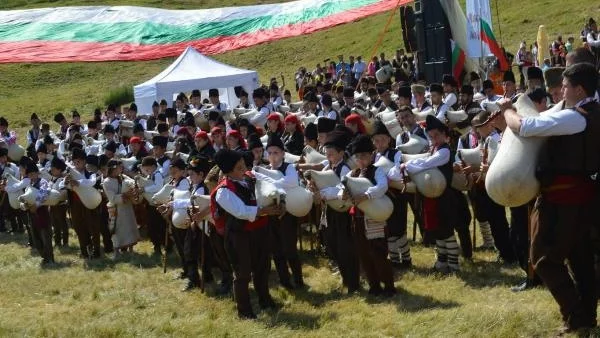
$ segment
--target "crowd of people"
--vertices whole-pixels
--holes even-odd
[[[337,63],[310,73],[301,68],[295,79],[301,102],[292,102],[290,91],[280,87],[276,79],[248,94],[241,86],[235,89],[240,102],[234,108],[219,100],[219,91],[212,88],[204,101],[199,90],[179,94],[171,107],[165,99],[153,103],[151,116],[140,116],[135,103],[122,110],[113,104],[84,123],[76,110],[68,118],[61,113],[55,114],[56,132],[33,113],[25,153],[21,152],[8,120],[0,117],[1,231],[27,232],[30,244],[38,250],[43,265],[54,264],[53,248],[69,245],[69,227],[74,229],[82,257],[93,260],[111,251],[117,258],[129,251],[141,240],[140,229],[145,228],[157,258],[175,250],[180,258],[180,278],[186,280],[186,291],[214,282],[213,269],[220,270],[219,294],[233,293],[240,318],[255,318],[247,288],[252,280],[261,308],[278,307],[269,292],[268,277],[273,260],[281,286],[293,290],[305,287],[302,264],[297,247],[299,226],[303,223],[315,223],[321,247],[349,293],[359,292],[361,271],[367,280],[369,296],[390,297],[396,295],[393,270],[413,268],[407,229],[408,209],[412,211],[424,243],[435,247],[433,270],[446,275],[460,271],[460,258],[471,260],[475,249],[498,251],[498,262],[522,266],[527,280],[512,290],[521,291],[540,284],[548,288],[558,303],[567,331],[596,326],[596,286],[592,243],[594,223],[593,203],[599,194],[592,176],[600,170],[598,80],[594,54],[586,49],[576,49],[566,55],[564,68],[541,69],[531,64],[526,71],[528,81],[519,87],[512,71],[503,72],[500,86],[483,74],[472,73],[459,80],[446,74],[441,84],[414,80],[412,60],[399,51],[391,63],[383,54],[366,66],[359,56],[346,65],[341,54]],[[508,209],[497,203],[487,193],[485,178],[492,161],[490,144],[500,144],[507,130],[522,137],[549,136],[536,167],[542,190],[537,199]],[[300,185],[313,194],[312,207],[306,217],[294,216],[288,208],[292,201],[266,203],[255,186],[267,181],[283,193]],[[443,175],[443,189],[435,196],[427,195],[415,176],[435,168]],[[558,104],[560,109],[535,117],[522,117],[512,104],[525,96],[540,113]],[[381,219],[364,208],[365,203],[384,199],[391,202],[388,219]],[[359,193],[347,187],[345,178],[365,178],[371,185]],[[379,82],[372,74],[385,63],[392,64],[394,77]],[[474,248],[469,224],[475,217],[484,243]],[[477,166],[466,163],[460,152],[471,148],[480,160]],[[324,186],[316,178],[331,172],[337,183]],[[277,179],[261,172],[262,168],[278,172]],[[465,185],[455,185],[456,178],[464,178]],[[417,190],[408,188],[415,179]]]

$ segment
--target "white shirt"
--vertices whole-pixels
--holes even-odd
[[[144,192],[151,193],[157,193],[164,185],[164,178],[161,172],[160,168],[157,168],[151,176],[153,183],[152,185],[147,186],[144,188]]]
[[[221,188],[217,190],[215,195],[215,199],[218,205],[222,207],[226,212],[230,214],[234,217],[238,219],[245,220],[252,222],[256,219],[258,211],[258,207],[246,205],[235,193],[230,190],[226,188]]]
[[[334,110],[330,110],[327,112],[325,112],[321,110],[321,111],[318,112],[317,117],[317,121],[318,119],[323,117],[328,118],[332,120],[337,120],[337,112]]]
[[[29,178],[25,177],[25,178],[17,183],[16,183],[12,185],[8,185],[5,187],[5,191],[8,193],[10,193],[20,191],[24,189],[28,186],[29,186],[31,181],[30,180]]]
[[[5,173],[7,173],[18,179],[20,176],[20,171],[18,166],[11,162],[8,162],[3,166],[4,165],[0,165],[0,172]]]
[[[361,76],[365,71],[367,66],[366,66],[365,62],[361,61],[356,61],[353,66],[352,69],[352,71],[354,74],[355,79],[359,80]]]
[[[436,118],[443,122],[445,121],[446,113],[448,111],[449,105],[442,103],[438,108],[436,116]]]
[[[377,168],[375,172],[374,177],[376,183],[374,186],[367,188],[365,193],[369,199],[373,199],[380,198],[384,196],[388,189],[388,181],[387,176],[385,172],[382,168]],[[352,172],[348,172],[345,176],[350,177]]]
[[[163,178],[163,179],[170,176],[169,173],[169,169],[171,162],[171,160],[167,158],[165,162],[159,167],[160,172]],[[157,159],[157,163],[158,161],[160,159]]]
[[[600,47],[600,39],[594,39],[593,33],[592,32],[588,32],[586,39],[587,44],[591,47]]]
[[[486,106],[491,103],[495,103],[504,97],[498,95],[494,95],[491,97],[487,97],[482,101],[480,105],[482,109],[486,110]]]
[[[274,179],[266,175],[260,173],[253,170],[253,174],[254,174],[257,180],[263,180],[273,184],[279,189],[293,188],[297,186],[299,181],[298,174],[296,170],[292,164],[288,164],[286,169],[285,174],[281,179]],[[270,169],[273,170],[278,170],[276,169]]]
[[[96,183],[97,179],[96,178],[96,174],[91,174],[89,178],[85,178],[85,177],[84,173],[79,171],[75,169],[74,165],[70,163],[67,163],[67,166],[73,171],[80,174],[82,178],[78,180],[76,180],[79,184],[79,186],[84,187],[93,187]],[[65,181],[63,179],[59,185],[60,189],[67,188],[65,185]]]
[[[253,116],[250,120],[249,122],[254,125],[258,127],[263,127],[267,120],[267,118],[270,112],[269,108],[266,106],[264,106],[259,109],[258,108],[258,113]]]
[[[393,161],[395,165],[399,165],[401,160],[402,155],[400,151],[397,151],[395,155],[394,156],[394,161]],[[388,149],[384,154],[378,153],[375,156],[375,161],[373,162],[376,162],[383,156],[387,158],[387,154],[390,150]]]
[[[450,159],[450,150],[447,148],[439,149],[430,156],[429,157],[416,159],[406,162],[406,168],[407,172],[413,174],[429,169],[435,168],[443,165],[447,163]]]
[[[443,102],[446,106],[450,107],[454,105],[458,102],[457,99],[457,97],[455,93],[449,93],[444,97]]]
[[[282,104],[282,100],[283,101],[281,96],[278,96],[274,98],[270,98],[270,103],[272,112],[273,111],[277,111],[279,106]]]
[[[342,200],[344,187],[341,183],[334,187],[328,187],[320,190],[320,194],[323,200],[328,200],[336,200],[334,199]],[[346,176],[350,171],[349,167],[345,164],[343,160],[338,163],[336,167],[340,165],[344,165],[343,166],[340,173],[340,178]],[[332,167],[328,164],[324,167],[323,171],[328,170],[332,170]]]
[[[521,118],[521,126],[518,134],[523,137],[572,135],[583,131],[586,127],[586,120],[580,113],[573,109],[565,109],[555,112],[545,112],[535,117],[525,117]]]

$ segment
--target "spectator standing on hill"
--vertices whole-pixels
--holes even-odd
[[[376,56],[374,56],[371,61],[368,65],[367,68],[367,72],[368,76],[374,77],[377,69],[378,67],[378,57]]]
[[[354,81],[353,86],[354,86],[359,83],[358,82],[366,70],[367,66],[362,60],[362,56],[358,56],[357,59],[352,68],[352,71],[354,75]]]
[[[526,53],[527,53],[525,41],[522,41],[519,48],[518,52],[516,53],[516,57],[515,62],[518,66],[519,76],[520,74],[520,79],[519,86],[524,87],[525,82],[524,71],[523,67],[524,68],[526,61]]]
[[[592,53],[594,54],[596,63],[595,64],[597,70],[598,68],[600,57],[600,40],[598,35],[598,31],[597,24],[594,19],[590,18],[588,24],[589,28],[588,32],[586,36],[586,42]]]

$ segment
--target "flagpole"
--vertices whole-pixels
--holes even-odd
[[[482,12],[482,7],[481,2],[478,1],[479,11],[479,32],[480,38],[479,36],[480,46],[480,69],[484,70],[484,73],[487,80],[487,67],[484,67],[484,62],[483,43],[481,36],[482,26],[481,28]]]
[[[499,13],[498,0],[495,0],[496,9],[497,15],[498,28],[500,41],[500,45],[503,47],[502,31],[501,30],[500,18]]]

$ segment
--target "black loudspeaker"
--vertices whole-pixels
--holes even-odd
[[[426,81],[430,82],[440,82],[444,74],[448,74],[452,72],[451,57],[451,49],[450,40],[452,36],[447,18],[439,0],[416,0],[414,4],[415,24],[415,35],[417,43],[417,51],[418,69],[421,74],[424,74]]]
[[[411,6],[401,6],[400,9],[400,19],[402,31],[402,35],[405,48],[407,53],[414,53],[417,49],[417,41],[415,27],[415,15],[413,10]]]

